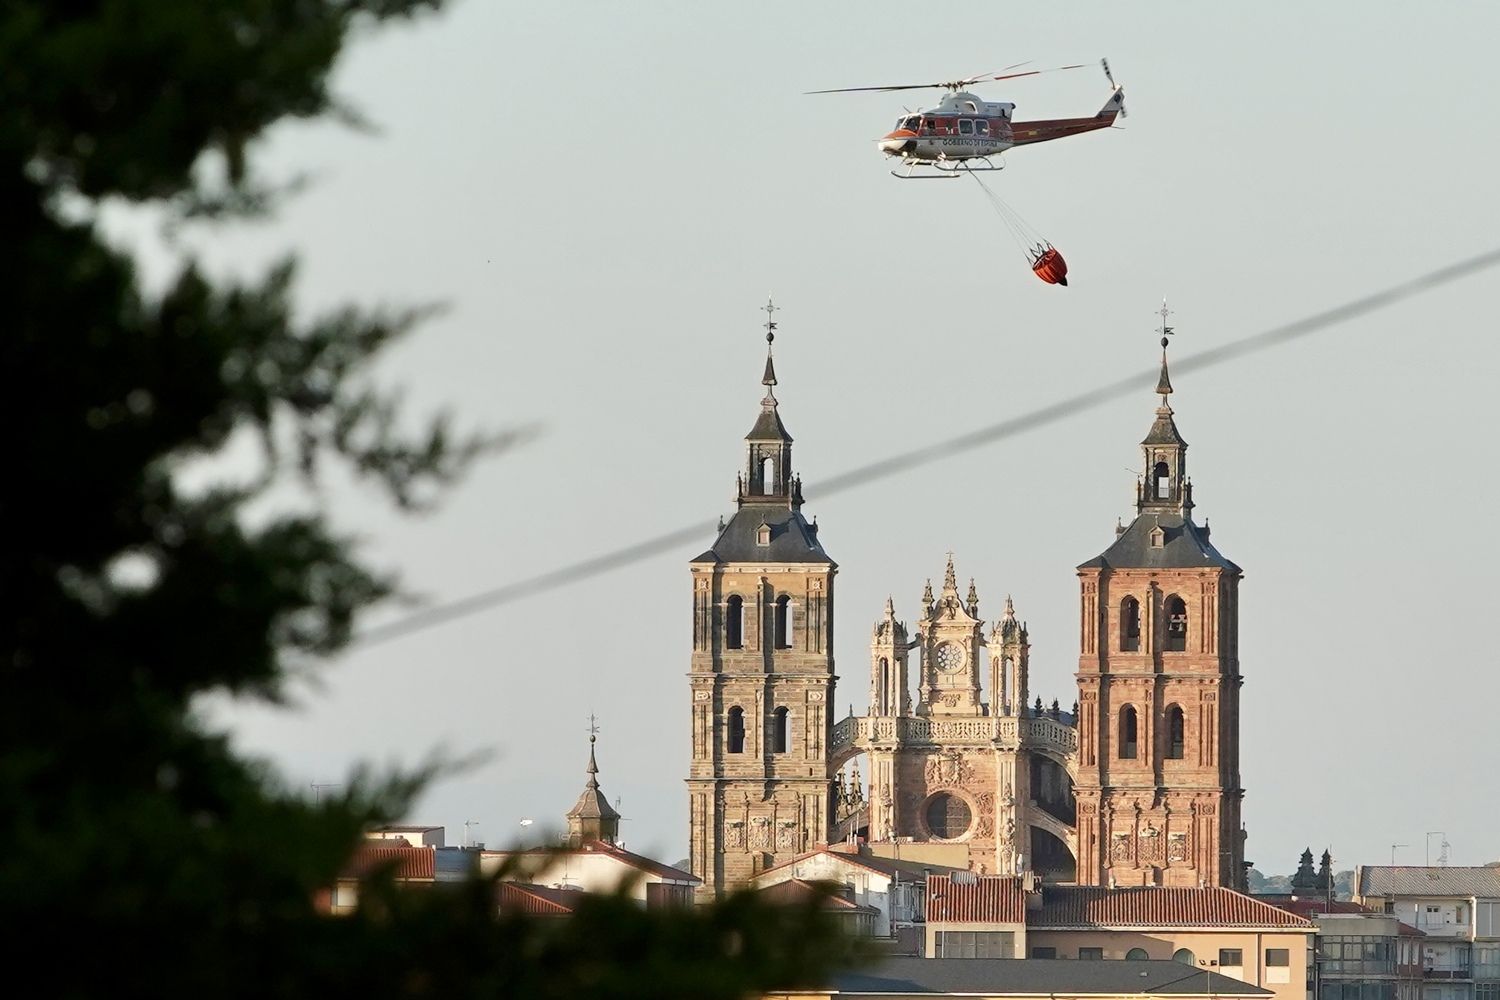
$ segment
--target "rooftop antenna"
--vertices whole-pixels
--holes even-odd
[[[1430,846],[1431,846],[1430,838],[1438,835],[1441,839],[1440,843],[1440,851],[1438,862],[1440,866],[1448,865],[1450,844],[1446,839],[1446,834],[1442,831],[1428,831],[1426,835],[1426,854],[1427,868],[1432,866]]]
[[[1394,843],[1390,845],[1391,851],[1391,858],[1390,863],[1393,868],[1396,864],[1396,852],[1398,848],[1405,848],[1411,846],[1407,844],[1396,844]]]
[[[321,801],[323,790],[340,788],[343,786],[339,783],[322,783],[315,782],[310,783],[315,795],[315,805],[321,805]]]
[[[472,829],[480,827],[479,821],[469,820],[464,822],[464,846],[468,847],[483,846],[476,844],[472,835]]]

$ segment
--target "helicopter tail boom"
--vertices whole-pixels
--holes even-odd
[[[1047,120],[1028,122],[1015,122],[1012,127],[1012,143],[1018,146],[1043,142],[1110,127],[1123,111],[1124,93],[1122,88],[1116,88],[1102,109],[1094,116],[1082,118]]]

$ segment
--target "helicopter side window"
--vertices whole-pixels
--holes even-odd
[[[959,135],[972,135],[974,131],[974,122],[969,119],[962,119],[959,123]]]
[[[978,136],[988,136],[990,131],[988,121],[984,119],[980,119],[975,122],[975,131]]]

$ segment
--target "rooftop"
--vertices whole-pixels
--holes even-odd
[[[1198,970],[1173,961],[1085,961],[1026,959],[956,959],[892,957],[861,970],[834,975],[831,985],[834,996],[993,995],[1150,996],[1196,997],[1219,996],[1270,997],[1273,992],[1208,970]]]
[[[817,528],[806,520],[798,509],[790,509],[785,499],[777,500],[768,497],[766,503],[746,502],[726,524],[711,547],[692,562],[749,563],[781,562],[834,564],[822,548],[817,536]],[[763,524],[770,529],[769,544],[759,544],[759,530]]]
[[[1361,897],[1382,896],[1417,896],[1500,897],[1500,867],[1492,866],[1476,867],[1362,866],[1357,869],[1355,894]]]
[[[363,878],[384,870],[390,870],[396,879],[407,880],[433,880],[436,874],[435,851],[434,847],[386,846],[387,840],[362,843],[340,872],[340,878],[351,879]]]
[[[1207,530],[1180,513],[1146,511],[1138,515],[1113,544],[1100,555],[1081,564],[1078,568],[1192,568],[1217,567],[1239,573],[1241,568],[1224,556],[1210,543]],[[1158,526],[1163,532],[1161,545],[1153,545],[1151,536]]]
[[[1027,926],[1039,928],[1085,927],[1254,927],[1311,930],[1314,926],[1307,918],[1224,887],[1124,887],[1044,886],[1042,908],[1028,915]]]

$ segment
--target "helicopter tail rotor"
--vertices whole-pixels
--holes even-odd
[[[1123,89],[1116,82],[1112,74],[1107,58],[1102,58],[1100,61],[1103,71],[1112,90],[1121,96],[1118,105],[1118,111],[1121,118],[1129,117],[1123,102]]]

